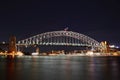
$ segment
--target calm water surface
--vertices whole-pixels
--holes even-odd
[[[0,57],[0,80],[120,80],[120,57],[91,57],[69,56],[39,56],[37,57],[25,56],[23,57],[17,58],[13,60],[10,61],[4,58]]]

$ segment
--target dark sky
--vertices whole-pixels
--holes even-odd
[[[120,29],[119,31],[120,23],[120,4],[118,1],[112,0],[94,0],[96,1],[89,0],[87,1],[85,0],[77,2],[66,2],[41,2],[36,2],[35,0],[31,1],[23,1],[19,0],[17,1],[13,1],[9,0],[9,1],[0,2],[0,42],[4,41],[8,41],[9,36],[11,35],[15,35],[17,38],[17,40],[20,40],[28,37],[33,36],[37,34],[49,31],[63,30],[65,27],[69,27],[69,31],[70,30],[84,34],[89,36],[99,41],[100,42],[104,40],[108,41],[112,44],[120,45],[120,39],[119,35]]]

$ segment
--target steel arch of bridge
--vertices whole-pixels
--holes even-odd
[[[99,42],[87,36],[76,32],[70,31],[54,31],[50,32],[47,32],[36,35],[23,40],[18,41],[18,45],[36,45],[34,44],[39,45],[64,45],[79,46],[87,46],[98,47],[100,45]]]

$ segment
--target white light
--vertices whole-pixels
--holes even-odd
[[[94,54],[92,51],[89,51],[85,54],[91,56]]]
[[[119,48],[117,45],[116,48]]]
[[[2,43],[5,44],[4,40]]]
[[[33,52],[32,55],[35,56],[36,56],[40,53]]]
[[[23,56],[23,53],[19,51],[17,53],[18,56]]]
[[[115,48],[115,45],[111,45],[108,47]]]

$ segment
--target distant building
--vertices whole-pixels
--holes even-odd
[[[105,53],[109,53],[110,51],[109,43],[106,41],[102,41],[101,43],[102,49],[101,47],[101,52]]]
[[[40,53],[39,47],[36,48],[36,53]]]

